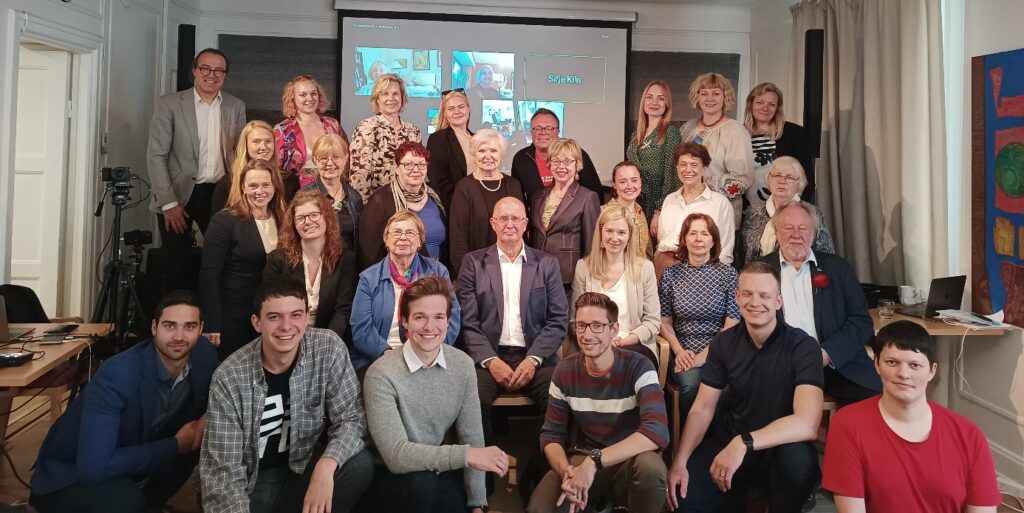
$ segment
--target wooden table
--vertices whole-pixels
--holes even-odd
[[[973,330],[963,327],[948,324],[940,320],[932,320],[909,316],[903,314],[897,313],[890,319],[883,319],[879,317],[877,308],[871,308],[870,313],[873,323],[875,334],[888,323],[900,320],[908,320],[924,327],[931,336],[946,336],[961,337],[966,334],[969,336],[1000,336],[1006,333],[1004,329],[987,329]]]
[[[77,338],[58,344],[42,344],[32,341],[23,345],[26,350],[45,352],[41,357],[17,367],[0,368],[0,441],[4,440],[14,397],[22,395],[25,389],[36,380],[60,365],[73,359],[87,349],[92,341],[88,338]],[[98,337],[107,335],[111,330],[111,324],[81,324],[71,335]],[[27,337],[31,338],[39,338],[45,330],[58,326],[58,324],[10,324],[15,328],[35,328]],[[15,352],[22,348],[22,344],[11,344],[0,349],[3,352]],[[54,411],[59,412],[59,399],[56,407]],[[61,394],[64,390],[58,390]]]

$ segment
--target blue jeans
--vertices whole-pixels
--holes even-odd
[[[684,422],[694,402],[701,383],[700,378],[700,367],[673,373],[672,376],[674,381],[678,384],[680,389],[679,412],[680,418]],[[668,365],[673,365],[672,360]]]

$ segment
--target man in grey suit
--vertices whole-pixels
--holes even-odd
[[[187,259],[193,243],[193,220],[204,234],[210,219],[210,201],[217,181],[229,170],[237,140],[245,123],[245,106],[242,100],[221,91],[228,68],[226,56],[218,50],[209,48],[200,51],[192,62],[193,88],[164,96],[159,99],[150,127],[147,155],[147,164],[152,190],[151,210],[157,214],[162,243],[163,269],[163,289],[179,288],[184,284],[195,282],[193,277],[184,276]]]
[[[497,201],[490,223],[498,238],[497,245],[468,253],[463,260],[458,278],[458,296],[462,311],[462,336],[466,351],[477,365],[478,388],[486,443],[490,445],[492,437],[490,414],[493,401],[504,391],[523,393],[531,398],[542,410],[546,411],[550,379],[557,360],[556,353],[566,334],[568,315],[566,300],[557,258],[526,246],[523,240],[528,221],[524,204],[516,198],[507,197]]]

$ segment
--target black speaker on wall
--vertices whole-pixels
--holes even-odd
[[[191,64],[195,54],[195,48],[196,26],[189,24],[180,24],[178,28],[177,75],[176,91],[182,91],[192,87],[192,81]]]
[[[824,29],[812,29],[805,32],[805,45],[803,117],[803,123],[807,136],[807,142],[808,160],[812,162],[820,155],[823,107],[823,70],[824,48]],[[815,169],[806,170],[808,184],[801,196],[806,200],[814,202],[815,184]]]

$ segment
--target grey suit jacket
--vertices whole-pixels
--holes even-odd
[[[188,203],[197,176],[200,146],[194,100],[194,88],[162,96],[158,101],[150,126],[147,154],[147,167],[152,189],[150,208],[153,212],[161,212],[161,206],[177,201],[182,207]],[[221,156],[226,171],[230,169],[238,137],[246,122],[244,101],[222,91],[221,116]]]
[[[491,246],[468,253],[463,260],[458,278],[457,294],[462,311],[462,338],[466,351],[477,364],[496,355],[504,321],[504,292],[497,246]],[[562,285],[557,260],[544,252],[526,247],[526,260],[523,265],[520,288],[520,316],[527,347],[527,354],[541,358],[545,363],[558,361],[556,353],[566,335],[568,315],[565,292]]]
[[[630,279],[627,273],[625,278],[627,301],[626,310],[630,325],[625,327],[632,333],[638,336],[641,344],[650,349],[656,357],[659,353],[656,338],[660,331],[661,309],[658,286],[653,263],[642,258],[639,280]],[[575,302],[585,292],[602,292],[601,281],[591,274],[586,259],[580,259],[576,266],[570,305],[570,320],[575,320]]]

